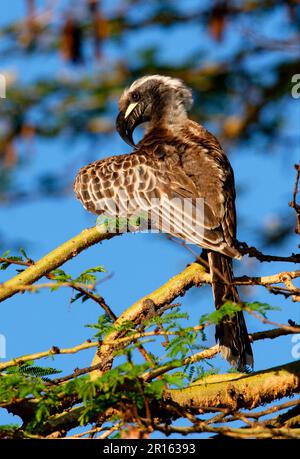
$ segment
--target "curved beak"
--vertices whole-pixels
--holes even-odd
[[[116,120],[116,128],[119,134],[124,141],[132,147],[137,148],[133,140],[133,133],[136,127],[142,123],[149,120],[143,115],[142,104],[140,103],[131,103],[128,107],[125,113],[121,111],[119,113]]]

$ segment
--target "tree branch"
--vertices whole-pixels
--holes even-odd
[[[295,279],[300,277],[300,270],[294,270],[296,271],[282,272],[268,276],[250,277],[247,276],[237,277],[233,280],[236,285],[260,285],[264,286],[286,282],[287,278]]]
[[[162,286],[150,294],[136,302],[119,317],[115,323],[117,325],[130,321],[136,324],[141,324],[145,319],[149,319],[155,315],[160,308],[169,303],[179,296],[183,295],[186,291],[194,285],[198,286],[210,281],[210,275],[206,272],[204,267],[197,263],[193,263],[179,274],[175,276]],[[114,353],[118,350],[118,346],[111,344],[123,337],[124,331],[114,331],[107,335],[92,361],[92,366],[100,364],[99,371],[92,373],[92,378],[97,378],[105,371],[110,369],[114,356]]]
[[[202,381],[198,381],[189,387],[183,389],[164,390],[164,401],[178,404],[180,407],[194,411],[198,413],[201,408],[209,411],[214,408],[225,408],[231,411],[237,410],[241,408],[252,409],[258,406],[290,395],[300,390],[300,367],[299,362],[293,362],[285,365],[276,367],[260,372],[254,373],[249,375],[242,374],[212,375],[207,377]]]
[[[277,438],[285,438],[290,439],[295,438],[300,439],[300,429],[278,428],[273,428],[260,426],[243,428],[225,427],[212,427],[203,422],[196,425],[185,427],[171,426],[154,423],[154,428],[159,431],[167,435],[172,433],[179,434],[184,436],[197,433],[202,433],[207,432],[238,439],[254,438],[258,439]]]
[[[76,256],[85,249],[99,242],[113,237],[121,233],[108,233],[106,225],[100,225],[84,230],[78,235],[63,244],[29,267],[24,271],[6,282],[0,285],[0,302],[1,302],[19,292],[21,288],[26,285],[30,285],[60,266],[67,261]]]
[[[299,164],[295,164],[296,173],[296,177],[295,182],[293,194],[293,199],[289,204],[289,206],[295,210],[296,214],[296,223],[295,232],[300,235],[300,206],[297,202],[297,198],[298,190],[300,175],[300,166]]]
[[[195,354],[184,359],[180,362],[171,362],[156,368],[147,372],[143,375],[143,379],[148,382],[159,376],[176,368],[179,368],[183,366],[190,365],[202,360],[207,360],[213,358],[219,351],[219,344],[212,347],[204,350]],[[280,328],[276,328],[270,330],[258,332],[249,335],[249,337],[252,342],[261,340],[266,339],[272,339],[291,334],[295,334],[299,331],[294,331],[289,329],[287,330]]]
[[[269,262],[273,261],[284,262],[299,263],[300,261],[300,254],[297,254],[293,253],[289,256],[282,256],[268,255],[264,254],[256,248],[254,247],[249,247],[244,243],[239,243],[241,244],[240,251],[243,255],[248,255],[249,257],[253,257],[262,262],[264,261]]]
[[[223,411],[228,414],[233,413],[241,408],[252,409],[259,406],[287,396],[299,391],[300,387],[300,369],[299,362],[294,362],[252,374],[233,374],[211,375],[183,389],[164,389],[162,401],[153,400],[150,407],[152,418],[156,417],[163,421],[171,418],[175,419],[181,417],[182,413],[194,413]],[[78,425],[78,420],[84,410],[84,406],[77,406],[52,416],[48,419],[42,432],[48,434],[54,431],[61,430],[66,431]],[[206,422],[200,431],[212,431]],[[96,413],[91,422],[97,421],[100,413]],[[116,412],[111,407],[112,413]]]
[[[52,346],[52,348],[46,351],[40,352],[35,353],[18,357],[6,362],[0,363],[0,371],[2,371],[13,366],[20,365],[24,363],[32,360],[36,360],[47,357],[52,355],[63,354],[74,354],[79,352],[83,350],[89,349],[93,347],[96,347],[100,344],[97,342],[86,341],[83,343],[70,348],[61,349],[56,346]]]

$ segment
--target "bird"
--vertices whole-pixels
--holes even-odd
[[[124,90],[119,100],[119,113],[116,120],[116,129],[123,140],[134,149],[131,153],[111,156],[94,162],[82,168],[77,175],[74,184],[74,189],[76,196],[87,210],[97,215],[118,216],[133,215],[140,210],[150,214],[149,221],[157,229],[196,245],[204,250],[209,268],[215,307],[217,310],[227,301],[240,303],[240,297],[233,281],[232,259],[242,259],[236,235],[235,181],[232,167],[217,138],[202,125],[190,119],[188,115],[193,103],[192,90],[180,79],[162,75],[147,75],[136,80]],[[225,315],[217,325],[215,335],[222,357],[241,372],[253,367],[253,354],[243,312],[239,311],[234,314]],[[142,123],[145,128],[142,138],[136,145],[133,138],[134,130]]]

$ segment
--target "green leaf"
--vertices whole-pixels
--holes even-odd
[[[97,278],[96,279],[95,273],[104,272],[106,272],[106,269],[102,266],[100,265],[93,268],[88,269],[81,273],[75,280],[77,282],[85,284],[91,283],[95,283]]]
[[[7,261],[5,261],[1,262],[0,270],[5,270],[13,263],[10,263],[10,261],[14,261],[18,262],[19,261],[23,261],[21,256],[9,256],[11,257],[7,258]],[[9,251],[5,253],[8,254],[9,252]],[[5,258],[4,256],[3,258]]]
[[[82,387],[80,395],[85,403],[88,400],[92,400],[93,398],[96,394],[96,388],[94,383],[92,382],[94,381],[89,381]]]
[[[93,268],[91,268],[83,272],[85,273],[82,274],[87,273],[103,272],[106,272],[106,269],[101,265],[99,265]]]
[[[51,274],[55,276],[55,279],[53,280],[60,282],[70,282],[71,279],[72,281],[72,277],[68,274],[66,274],[63,270],[59,269],[57,269],[52,271],[51,270]]]
[[[89,296],[88,295],[84,295],[82,299],[82,303],[85,303],[88,299],[89,301]]]
[[[85,296],[87,296],[82,292],[78,292],[78,294],[77,292],[73,298],[71,298],[70,302],[73,303],[79,299]]]
[[[0,425],[0,431],[4,431],[12,433],[17,430],[21,427],[21,423],[20,425],[18,424],[13,424],[9,425]]]
[[[24,249],[21,247],[19,250],[20,252],[27,261],[29,259]]]
[[[176,372],[174,373],[165,375],[164,378],[167,383],[175,386],[181,388],[184,386],[184,381],[186,377],[186,375],[182,372]]]
[[[11,263],[7,262],[1,262],[0,270],[4,270],[2,271],[6,270],[10,265],[11,267]]]
[[[160,399],[162,395],[163,391],[163,390],[165,387],[166,383],[164,379],[160,379],[153,381],[149,384],[145,386],[145,395],[155,397],[156,399]]]
[[[115,329],[113,323],[112,319],[106,314],[102,314],[98,319],[98,323],[94,324],[86,324],[84,327],[97,329],[99,331],[95,334],[95,338],[100,339],[102,339],[104,335],[105,335],[111,332]]]
[[[267,311],[271,311],[275,310],[280,311],[281,309],[281,308],[269,305],[270,304],[257,302],[253,302],[251,303],[245,303],[246,307],[251,310],[259,313],[265,318],[267,318],[266,313]]]
[[[37,422],[38,423],[39,423],[43,420],[49,416],[49,409],[46,403],[40,402],[36,411],[35,418]]]
[[[8,261],[22,261],[22,257],[18,256],[10,256],[8,259]]]
[[[236,304],[231,302],[226,302],[225,304],[221,306],[218,310],[215,311],[210,314],[206,314],[202,316],[200,320],[200,324],[207,322],[214,324],[218,324],[225,316],[227,316],[231,317],[239,311],[243,310],[242,309],[241,305]]]
[[[10,367],[7,371],[7,373],[12,374],[17,374],[27,376],[31,376],[37,378],[37,377],[42,378],[46,376],[57,374],[61,373],[61,371],[51,367],[43,367],[34,365],[34,361],[29,361],[21,365],[17,365],[13,367]]]

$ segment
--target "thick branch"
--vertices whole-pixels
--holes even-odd
[[[213,412],[224,409],[230,413],[242,408],[251,409],[298,392],[300,388],[300,369],[299,362],[293,362],[282,366],[273,368],[249,375],[239,374],[212,375],[186,388],[178,390],[165,389],[162,401],[151,401],[151,415],[163,421],[180,417],[183,410],[187,413]],[[57,430],[67,432],[70,428],[78,426],[78,420],[84,409],[82,405],[50,417],[44,427],[44,433],[48,434]],[[90,421],[96,421],[99,416],[98,412]],[[205,431],[209,431],[209,427],[205,424]]]
[[[242,408],[252,409],[258,406],[295,393],[300,391],[300,367],[299,362],[293,362],[285,365],[276,367],[260,372],[248,375],[242,374],[213,375],[206,378],[202,381],[197,382],[191,386],[180,390],[164,390],[164,402],[174,402],[184,409],[195,410],[199,413],[200,409],[211,410],[215,408],[225,408],[232,411]]]

